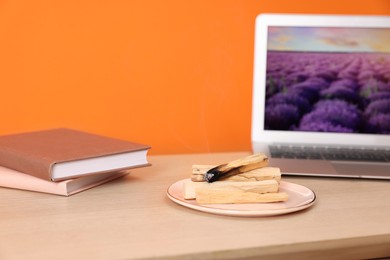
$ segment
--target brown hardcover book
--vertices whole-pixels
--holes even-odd
[[[0,165],[27,174],[46,180],[57,181],[93,174],[126,169],[150,165],[147,160],[147,152],[151,146],[116,139],[70,129],[63,128],[55,129],[9,135],[0,136]]]

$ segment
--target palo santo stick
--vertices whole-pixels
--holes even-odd
[[[212,168],[216,166],[206,165],[192,165],[192,169],[191,180],[195,182],[202,182],[206,181],[204,178],[205,173]]]
[[[280,202],[288,200],[288,194],[284,192],[272,193],[264,193],[264,194],[248,191],[243,190],[237,187],[223,187],[217,188],[203,187],[196,190],[196,199],[197,203],[202,204],[226,204],[257,203],[261,203]]]
[[[254,169],[251,165],[261,163],[265,161],[268,161],[268,157],[265,154],[261,153],[257,153],[259,154],[254,154],[246,157],[235,160],[223,165],[221,165],[217,167],[219,171],[224,172],[230,171],[234,168],[241,167],[242,171],[240,172],[244,172],[249,170]]]
[[[258,168],[253,170],[242,173],[236,173],[236,170],[233,170],[231,174],[230,172],[224,176],[220,178],[220,181],[258,181],[265,180],[274,179],[280,182],[281,178],[281,173],[280,168],[274,167],[264,167]],[[205,182],[204,175],[207,171],[213,167],[209,165],[192,165],[192,171],[191,180],[195,182]]]
[[[211,182],[215,181],[228,174],[231,175],[239,174],[245,172],[255,169],[267,166],[268,164],[268,158],[264,153],[255,154],[229,162],[210,169],[205,172],[203,176],[198,176],[194,176],[193,181],[204,181]],[[200,175],[200,173],[196,174]]]
[[[203,182],[193,182],[190,180],[185,180],[183,186],[184,184],[184,199],[196,199],[198,190],[205,188],[212,189],[218,189],[225,188],[224,191],[228,193],[232,190],[238,189],[244,191],[248,191],[256,193],[269,193],[274,192],[272,193],[278,192],[279,188],[278,182],[274,180],[270,180],[249,182],[248,181],[244,182],[224,182],[220,181],[211,183]]]
[[[264,153],[254,154],[249,156],[232,161],[226,164],[223,164],[211,169],[204,175],[204,179],[208,182],[212,182],[216,181],[225,175],[232,172],[233,170],[237,170],[236,174],[244,172],[261,167],[261,165],[268,163],[268,158]]]
[[[234,175],[232,175],[228,174],[225,178],[225,176],[220,179],[220,181],[256,181],[271,180],[275,180],[278,182],[282,181],[281,180],[281,173],[280,168],[274,167],[263,167],[246,172]]]

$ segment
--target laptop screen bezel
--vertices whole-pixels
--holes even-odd
[[[390,28],[390,16],[364,16],[342,15],[315,15],[281,14],[261,14],[256,17],[255,28],[254,63],[252,103],[252,122],[251,137],[253,143],[274,143],[309,144],[347,145],[390,147],[390,135],[357,133],[353,134],[320,132],[282,131],[268,130],[264,129],[265,91],[267,55],[268,26],[291,26],[326,27],[337,27],[344,28],[348,27],[355,28]]]

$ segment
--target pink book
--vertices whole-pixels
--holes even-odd
[[[102,184],[123,176],[127,175],[130,171],[118,171],[92,175],[56,182],[54,182],[45,180],[7,168],[0,166],[0,187],[12,188],[17,189],[33,191],[53,194],[65,196],[69,196],[91,188]]]

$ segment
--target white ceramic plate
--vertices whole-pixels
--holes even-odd
[[[280,186],[280,191],[285,192],[289,195],[289,199],[285,202],[267,203],[239,204],[199,204],[194,200],[186,200],[183,196],[184,180],[180,180],[172,184],[167,190],[167,194],[170,199],[176,203],[186,207],[204,212],[222,215],[250,217],[271,216],[285,214],[302,210],[311,206],[315,203],[316,197],[314,192],[306,187],[297,184],[281,181]]]

